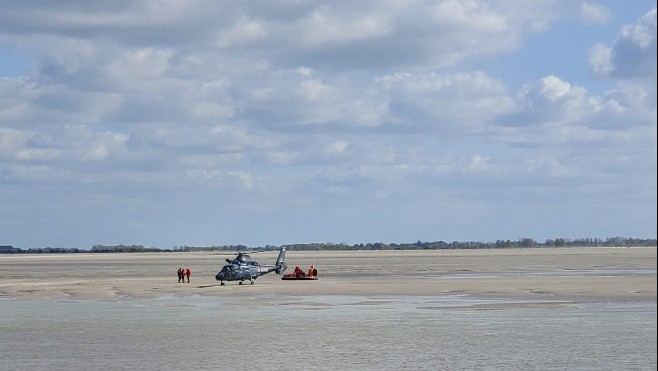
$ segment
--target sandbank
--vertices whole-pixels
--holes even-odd
[[[270,294],[293,296],[337,295],[381,296],[388,295],[436,296],[461,294],[515,298],[546,301],[656,301],[656,247],[643,248],[573,248],[375,251],[287,251],[288,273],[298,266],[306,270],[312,263],[319,271],[319,279],[315,281],[285,281],[273,273],[258,278],[253,285],[229,282],[222,286],[213,277],[234,253],[224,252],[33,254],[0,255],[0,299],[128,299],[199,295],[209,296]],[[260,264],[274,264],[278,250],[251,254]],[[178,283],[176,271],[182,266],[192,269],[190,283]]]

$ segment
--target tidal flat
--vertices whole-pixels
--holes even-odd
[[[656,370],[656,248],[583,248],[579,249],[537,249],[422,251],[359,251],[287,252],[288,268],[315,266],[319,269],[319,281],[284,281],[275,274],[261,276],[253,285],[230,282],[221,287],[213,278],[231,253],[12,255],[0,256],[0,355],[0,369],[58,370],[83,369],[107,370],[126,369],[153,370],[229,370],[249,368],[272,370],[299,368],[322,370],[356,368],[369,370],[535,369]],[[178,283],[175,270],[182,265],[192,269],[191,283]],[[252,254],[257,261],[270,265],[276,257],[277,251]]]

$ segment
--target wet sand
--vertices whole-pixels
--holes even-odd
[[[253,285],[228,282],[223,287],[213,278],[227,259],[236,256],[230,252],[83,254],[40,254],[0,255],[0,298],[19,299],[120,299],[199,295],[206,296],[279,294],[293,296],[340,295],[383,295],[434,296],[464,294],[548,301],[554,300],[585,301],[597,300],[628,301],[656,301],[656,247],[648,248],[596,248],[394,251],[325,251],[319,252],[287,251],[288,274],[298,265],[305,270],[313,263],[319,271],[319,279],[315,281],[285,281],[273,273],[258,278]],[[279,251],[250,254],[261,264],[273,264]],[[191,283],[178,283],[176,271],[181,265],[192,269]]]

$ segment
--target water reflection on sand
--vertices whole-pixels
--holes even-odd
[[[303,369],[537,369],[656,370],[656,302],[580,302],[477,297],[468,295],[422,296],[344,296],[340,295],[294,296],[264,294],[226,297],[165,297],[135,300],[0,300],[3,315],[0,321],[0,369],[57,370],[84,369],[105,370],[128,369],[157,370],[228,370],[252,368],[267,370]]]

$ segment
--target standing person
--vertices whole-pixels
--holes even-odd
[[[187,278],[187,283],[191,282],[190,281],[191,270],[188,267],[185,271],[185,274]]]
[[[182,267],[180,268],[178,268],[178,283],[182,283],[180,282],[183,281],[183,272]]]

